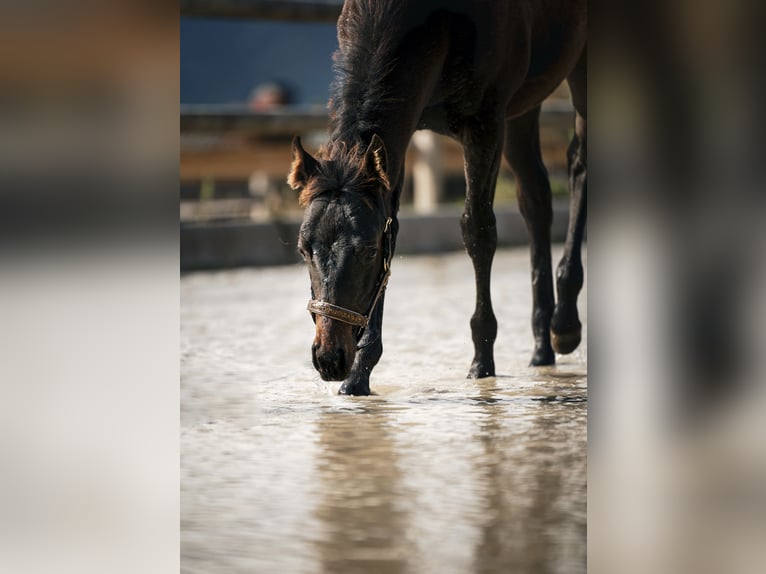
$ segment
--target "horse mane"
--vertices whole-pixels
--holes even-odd
[[[299,205],[306,208],[317,196],[330,192],[356,192],[371,208],[382,183],[387,189],[389,183],[376,157],[376,169],[372,170],[365,163],[364,155],[372,135],[380,132],[386,109],[403,99],[391,95],[388,78],[396,66],[395,51],[400,41],[401,27],[397,25],[406,2],[390,0],[350,0],[345,3],[338,25],[339,48],[333,55],[334,76],[329,104],[331,134],[328,142],[318,152],[318,172],[299,196]]]
[[[402,13],[402,6],[407,2],[376,0],[355,0],[346,2],[338,23],[338,36],[339,48],[333,55],[334,80],[331,86],[330,108],[331,134],[330,141],[342,141],[359,142],[380,131],[385,107],[402,100],[393,97],[388,88],[387,78],[396,66],[394,52],[400,39],[401,30],[396,24]]]
[[[314,175],[308,185],[302,191],[299,197],[299,206],[306,208],[317,196],[332,192],[353,192],[358,194],[368,206],[372,207],[375,194],[379,192],[380,180],[368,171],[364,162],[364,150],[359,142],[350,147],[341,141],[321,148],[317,155],[320,160],[317,164],[318,173]]]

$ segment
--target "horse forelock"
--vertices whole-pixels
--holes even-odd
[[[318,171],[312,178],[299,196],[299,205],[306,208],[315,198],[328,193],[356,193],[372,208],[376,193],[380,193],[380,181],[366,170],[364,158],[364,149],[359,142],[350,147],[343,142],[335,142],[322,147],[318,154]]]

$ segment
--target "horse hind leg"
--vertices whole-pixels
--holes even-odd
[[[533,302],[532,327],[535,344],[530,366],[550,365],[556,361],[550,338],[550,324],[554,306],[550,231],[552,219],[551,190],[547,172],[542,159],[539,137],[539,122],[540,106],[524,114],[506,122],[504,154],[515,176],[517,184],[517,201],[526,224],[530,241],[530,252]]]
[[[497,323],[491,303],[490,289],[491,267],[497,244],[497,232],[493,204],[495,189],[500,162],[502,143],[502,120],[492,118],[486,121],[477,120],[477,124],[464,130],[462,140],[464,152],[466,183],[466,196],[465,207],[461,220],[461,227],[465,248],[473,263],[476,287],[476,307],[470,322],[474,347],[474,356],[467,378],[479,378],[495,376],[494,345],[497,333]]]
[[[573,352],[578,346],[581,340],[581,327],[577,307],[577,299],[584,282],[584,275],[581,254],[581,247],[584,236],[586,221],[587,181],[587,136],[585,78],[584,57],[568,79],[576,112],[574,135],[568,150],[568,162],[570,197],[570,218],[563,256],[557,268],[556,279],[557,302],[551,322],[551,341],[556,353],[567,354]]]

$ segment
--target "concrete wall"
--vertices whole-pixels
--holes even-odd
[[[267,223],[213,223],[182,225],[181,230],[181,271],[228,268],[244,266],[260,266],[292,264],[300,261],[296,247],[300,219]],[[399,213],[400,229],[397,244],[397,254],[435,253],[464,250],[459,223],[462,207],[449,205],[430,215],[420,215],[412,213]],[[528,242],[525,224],[517,208],[506,206],[495,209],[498,231],[498,245],[502,247],[522,245]],[[554,217],[552,229],[552,241],[561,243],[565,238],[568,219],[568,202],[554,202]]]

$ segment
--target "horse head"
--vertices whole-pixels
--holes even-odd
[[[328,145],[317,160],[305,151],[297,137],[293,141],[293,160],[288,182],[295,190],[301,190],[299,202],[305,209],[298,240],[298,249],[308,268],[312,295],[309,306],[316,328],[312,349],[312,363],[324,380],[344,380],[350,373],[364,331],[387,281],[391,255],[390,185],[386,174],[387,154],[382,140],[375,134],[367,147],[357,145],[350,147],[342,143]]]

